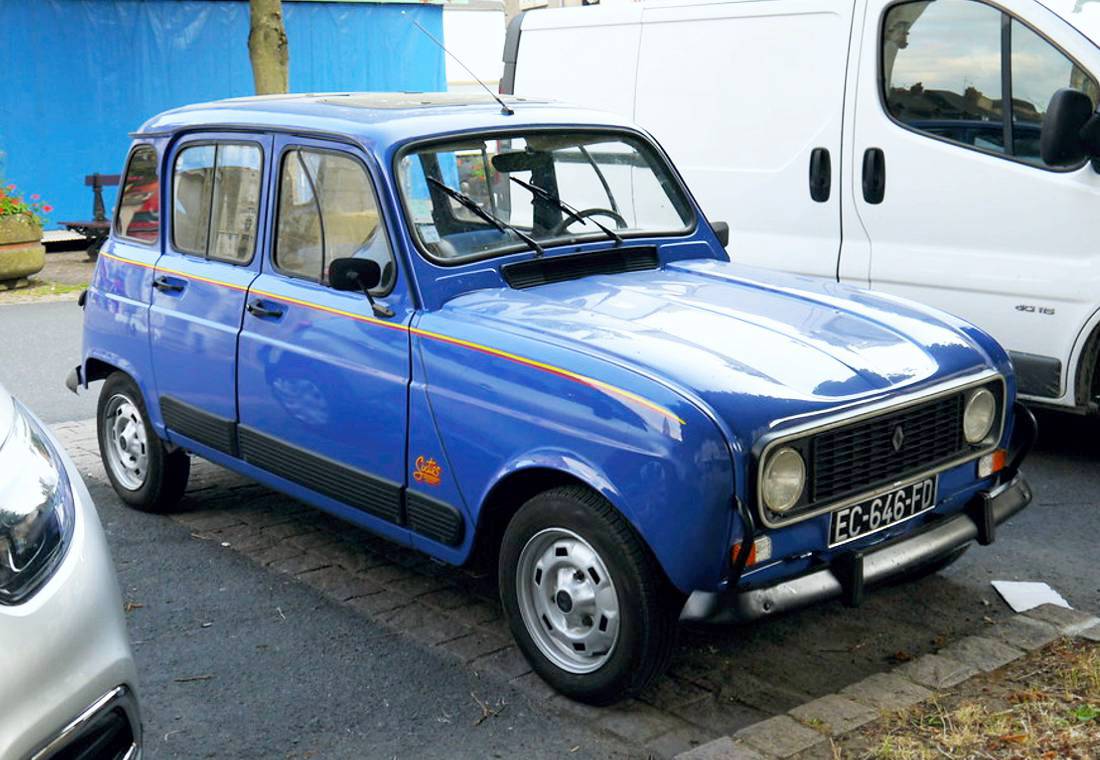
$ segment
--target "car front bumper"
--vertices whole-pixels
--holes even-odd
[[[843,598],[853,607],[861,601],[864,587],[883,582],[929,565],[973,541],[985,544],[993,542],[996,527],[1026,507],[1032,499],[1032,491],[1023,474],[1017,473],[1011,480],[987,492],[979,492],[962,512],[930,524],[918,531],[864,551],[845,553],[828,566],[771,585],[744,590],[732,589],[721,592],[693,592],[681,612],[680,620],[713,623],[744,623],[776,615],[830,599]]]
[[[63,463],[73,490],[75,516],[72,539],[63,560],[47,583],[23,603],[0,608],[0,758],[44,760],[58,755],[133,760],[141,756],[141,729],[135,690],[136,676],[115,571],[94,503],[75,465],[47,429],[50,441]],[[103,743],[106,748],[128,743],[122,752],[99,751],[98,738],[119,739]],[[90,748],[89,754],[72,754],[78,749]]]

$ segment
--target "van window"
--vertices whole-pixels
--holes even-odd
[[[371,183],[364,166],[353,157],[330,151],[296,149],[287,152],[283,157],[280,181],[278,219],[274,261],[277,268],[284,273],[326,283],[328,266],[334,259],[347,257],[368,258],[376,261],[382,269],[382,280],[376,292],[388,292],[395,277],[395,268]]]
[[[1046,106],[1057,88],[1076,87],[1097,101],[1096,81],[1032,29],[998,9],[976,0],[922,0],[891,6],[883,24],[882,57],[885,105],[897,121],[914,129],[972,147],[1042,165],[1039,155],[1039,135]],[[1011,83],[1011,113],[1006,113],[1004,82]]]
[[[258,146],[234,144],[204,144],[186,148],[177,155],[173,172],[172,235],[173,247],[178,251],[236,264],[245,264],[251,261],[255,243],[262,172],[262,155]]]
[[[140,145],[132,151],[121,190],[115,222],[116,235],[144,243],[155,243],[159,237],[160,195],[158,172],[158,156],[152,145]]]

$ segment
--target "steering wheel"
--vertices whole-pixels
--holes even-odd
[[[575,216],[583,219],[587,217],[599,215],[611,218],[615,223],[616,229],[625,229],[628,225],[624,217],[616,211],[602,208],[594,207],[577,212]],[[569,226],[577,221],[573,216],[563,215],[562,219],[551,232],[552,236],[561,235]]]

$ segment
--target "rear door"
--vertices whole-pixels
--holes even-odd
[[[841,242],[841,138],[845,82],[853,3],[830,0],[761,0],[715,4],[654,3],[645,5],[639,55],[634,119],[653,133],[670,154],[710,219],[730,222],[731,231],[730,254],[735,261],[835,279]]]
[[[1073,391],[1067,369],[1074,340],[1096,307],[1095,252],[1100,230],[1100,176],[1087,162],[1064,170],[1045,165],[1039,155],[1039,136],[1048,102],[1057,88],[1074,87],[1098,99],[1096,48],[1037,3],[1003,0],[995,4],[973,0],[869,1],[860,49],[850,190],[858,215],[848,220],[865,228],[871,244],[870,286],[942,308],[985,328],[1012,353],[1022,394],[1054,400]],[[869,167],[867,189],[861,179],[865,157],[877,152],[882,165]],[[874,193],[876,176],[883,184]]]
[[[305,138],[279,137],[275,145],[277,159],[271,194],[276,212],[263,272],[250,287],[239,348],[240,447],[243,460],[287,482],[291,494],[298,485],[302,497],[398,541],[408,541],[407,531],[401,527],[401,496],[405,481],[408,388],[410,372],[409,325],[414,309],[408,280],[397,266],[374,188],[368,156],[350,147]],[[368,257],[380,263],[383,282],[371,293],[383,313],[375,313],[364,293],[333,291],[326,276],[331,261],[343,257]]]
[[[173,145],[166,162],[168,196],[164,253],[155,266],[150,321],[152,354],[161,412],[172,439],[206,446],[227,454],[236,455],[235,423],[237,419],[236,352],[247,288],[259,271],[258,243],[260,222],[266,212],[262,190],[272,145],[270,135],[212,134],[191,135]]]

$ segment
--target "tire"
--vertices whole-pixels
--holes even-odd
[[[553,488],[532,498],[519,509],[504,532],[499,561],[499,585],[504,612],[518,645],[533,669],[556,690],[575,700],[596,705],[607,705],[637,694],[663,674],[671,657],[676,637],[678,612],[675,595],[648,549],[629,524],[603,497],[581,486]]]
[[[190,471],[190,459],[186,452],[179,450],[169,452],[150,424],[142,393],[134,381],[123,372],[115,372],[107,378],[101,390],[97,408],[97,432],[102,461],[116,494],[128,505],[142,511],[162,514],[175,508],[184,494]]]

